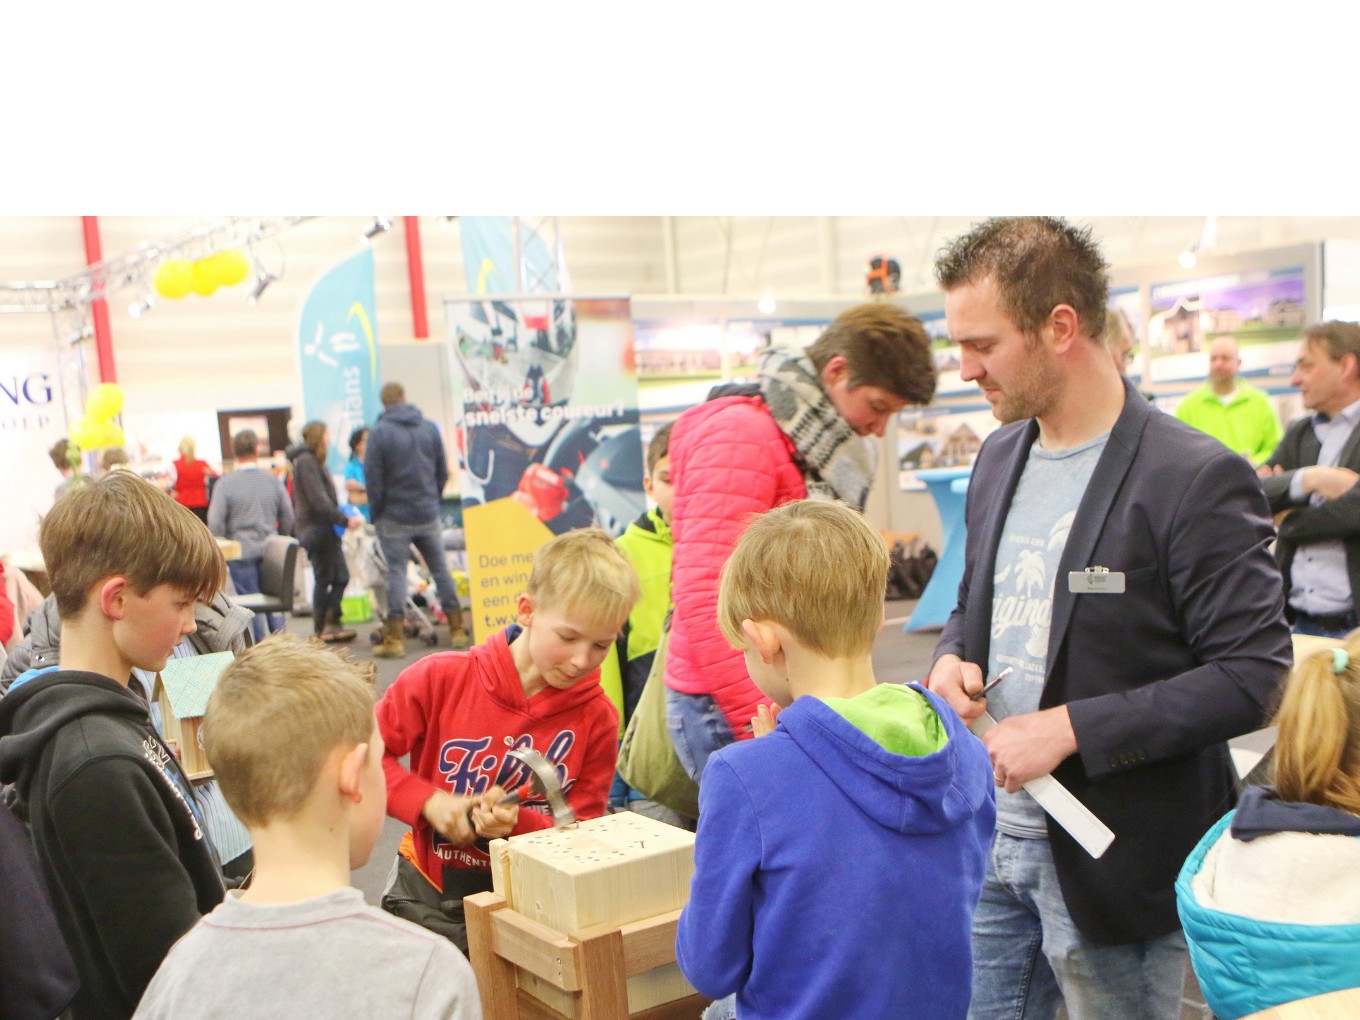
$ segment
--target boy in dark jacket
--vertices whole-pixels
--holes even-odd
[[[186,776],[156,733],[143,700],[127,689],[133,668],[159,672],[184,636],[195,631],[194,603],[212,599],[225,581],[225,565],[218,547],[201,520],[132,473],[117,472],[66,494],[42,521],[40,544],[62,622],[59,669],[36,677],[0,699],[0,781],[16,785],[16,810],[29,824],[62,930],[80,973],[81,987],[70,1009],[75,1020],[129,1017],[170,945],[223,898],[217,855],[207,837]]]

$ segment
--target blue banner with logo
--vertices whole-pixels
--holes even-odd
[[[298,328],[304,420],[322,420],[328,425],[330,437],[327,465],[331,473],[342,474],[348,454],[349,433],[361,425],[372,425],[381,411],[376,322],[374,253],[367,248],[332,267],[314,284],[303,305]]]

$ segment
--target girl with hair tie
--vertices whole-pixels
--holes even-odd
[[[1360,631],[1353,631],[1340,646],[1316,651],[1298,661],[1289,677],[1275,722],[1279,728],[1274,767],[1274,787],[1248,787],[1236,808],[1208,832],[1188,858],[1176,883],[1178,906],[1194,967],[1208,1005],[1221,1020],[1231,1020],[1295,1000],[1360,986]]]

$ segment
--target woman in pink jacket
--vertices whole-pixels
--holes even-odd
[[[680,762],[697,782],[711,752],[749,734],[746,727],[764,698],[749,678],[742,653],[731,648],[718,630],[716,609],[719,573],[749,516],[810,495],[836,499],[863,510],[873,476],[875,448],[862,437],[883,435],[890,419],[907,404],[927,404],[933,395],[937,377],[928,336],[919,320],[894,304],[872,303],[848,309],[806,351],[770,346],[761,355],[756,384],[717,387],[706,402],[683,413],[672,428],[670,451],[674,489],[672,595],[674,607],[665,672],[668,723]]]

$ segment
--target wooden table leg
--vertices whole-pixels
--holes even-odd
[[[627,981],[624,965],[622,933],[617,929],[580,940],[582,971],[582,988],[577,1020],[618,1020],[629,1017]]]
[[[463,898],[469,949],[469,958],[477,981],[484,1020],[518,1020],[517,982],[514,965],[500,957],[495,951],[492,928],[491,915],[507,906],[505,898],[489,891]]]

